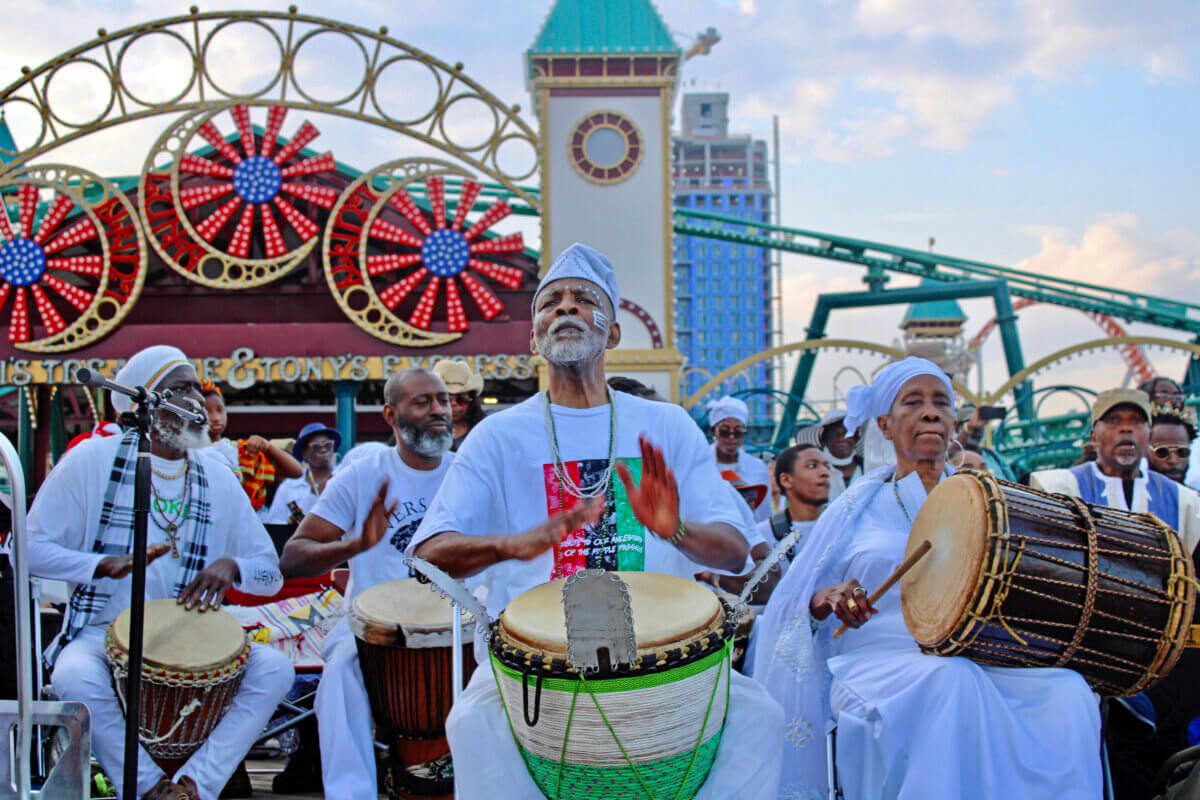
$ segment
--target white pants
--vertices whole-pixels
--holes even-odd
[[[343,618],[325,640],[322,654],[324,665],[316,696],[315,706],[318,724],[323,781],[325,796],[339,800],[377,800],[377,772],[370,705],[359,662],[355,638],[349,629],[347,619]]]
[[[487,662],[483,662],[475,671],[466,690],[452,709],[447,721],[447,731],[455,766],[455,783],[459,800],[544,800],[544,796],[530,776],[518,750],[503,709],[493,674]],[[776,800],[783,756],[784,725],[782,709],[756,681],[733,671],[727,719],[715,760],[705,783],[695,796],[695,800]]]
[[[56,660],[52,675],[53,688],[59,700],[84,702],[91,716],[92,751],[115,786],[119,797],[129,800],[137,800],[165,775],[143,748],[139,748],[137,792],[126,795],[123,785],[125,718],[115,693],[112,675],[104,654],[105,628],[93,625],[65,647]],[[173,777],[189,776],[197,783],[202,800],[215,800],[292,685],[295,670],[282,652],[253,645],[238,693],[230,708],[207,739]]]

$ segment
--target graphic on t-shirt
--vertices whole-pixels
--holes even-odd
[[[554,549],[554,563],[550,579],[565,577],[584,569],[643,571],[645,562],[646,531],[633,514],[623,485],[614,471],[607,496],[605,513],[595,525],[571,531]],[[552,516],[562,510],[570,510],[583,502],[560,485],[553,464],[544,464],[543,471],[548,513]],[[575,485],[587,489],[599,480],[608,463],[605,458],[565,462],[563,468]],[[628,467],[635,483],[641,480],[641,458],[623,458],[617,460]]]
[[[399,501],[390,516],[390,535],[389,542],[398,552],[403,553],[419,526],[428,508],[428,501],[423,497],[419,496],[411,499]]]

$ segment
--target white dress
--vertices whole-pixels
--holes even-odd
[[[1081,676],[1070,670],[989,667],[961,657],[947,658],[922,654],[905,627],[899,592],[894,589],[876,604],[880,614],[835,642],[831,624],[812,634],[807,604],[814,590],[854,577],[869,590],[883,582],[902,560],[911,522],[925,498],[924,488],[915,472],[894,486],[887,480],[893,468],[884,467],[855,484],[826,514],[771,599],[764,622],[755,673],[784,707],[788,741],[780,797],[794,800],[826,797],[824,731],[836,719],[838,776],[847,798],[1026,800],[1033,798],[1100,798],[1102,790],[1099,704]]]

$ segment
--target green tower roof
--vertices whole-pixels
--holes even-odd
[[[671,36],[651,0],[556,0],[529,51],[532,55],[585,54],[678,53],[680,49]]]
[[[952,299],[926,301],[910,304],[900,325],[901,328],[928,322],[965,322],[967,318],[958,302]],[[921,281],[921,286],[928,287],[943,285],[944,282],[926,278]]]
[[[17,151],[15,141],[3,116],[0,116],[0,164],[9,164],[13,159]]]

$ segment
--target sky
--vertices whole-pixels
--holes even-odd
[[[676,40],[685,45],[710,25],[723,37],[710,53],[684,65],[681,91],[729,91],[732,131],[770,139],[772,115],[781,116],[782,222],[790,226],[924,249],[932,236],[939,253],[1200,302],[1200,144],[1200,5],[1191,0],[1054,0],[659,0],[657,7]],[[462,61],[466,72],[506,102],[529,106],[521,60],[550,7],[550,0],[515,0],[501,4],[464,0],[359,1],[354,3],[302,2],[300,11],[378,29],[450,63]],[[37,65],[94,36],[97,28],[114,30],[187,8],[140,0],[4,2],[6,24],[0,28],[0,83],[18,79],[22,65]],[[784,340],[802,339],[817,293],[863,289],[859,267],[788,255],[783,260]],[[1019,323],[1027,362],[1075,343],[1103,336],[1094,323],[1079,313],[1045,306],[1022,310]],[[137,173],[148,146],[165,126],[158,120],[60,154],[104,174]],[[395,142],[330,122],[321,141],[343,161],[367,167],[395,156]],[[1110,351],[1066,362],[1040,380],[1102,388],[1122,382],[1126,371]],[[892,343],[904,308],[835,313],[829,335]],[[149,92],[176,74],[162,41],[142,51],[145,67],[129,72]],[[262,72],[254,36],[223,54],[222,67],[236,81]],[[336,86],[349,80],[340,51],[315,49],[310,75],[315,84]],[[994,387],[1006,376],[997,336],[982,348],[983,385]],[[831,399],[847,387],[833,382],[840,360],[820,359],[812,392]],[[82,75],[62,82],[59,100],[85,109],[92,99]],[[1147,354],[1157,370],[1178,377],[1186,360],[1175,352],[1152,350]],[[986,301],[964,301],[969,337],[993,315]],[[1131,333],[1181,338],[1177,333],[1133,324]],[[235,9],[239,4],[209,1],[202,10]],[[284,9],[288,3],[257,0],[255,7]],[[527,238],[536,243],[536,226],[524,225]],[[20,143],[19,114],[11,122]]]

